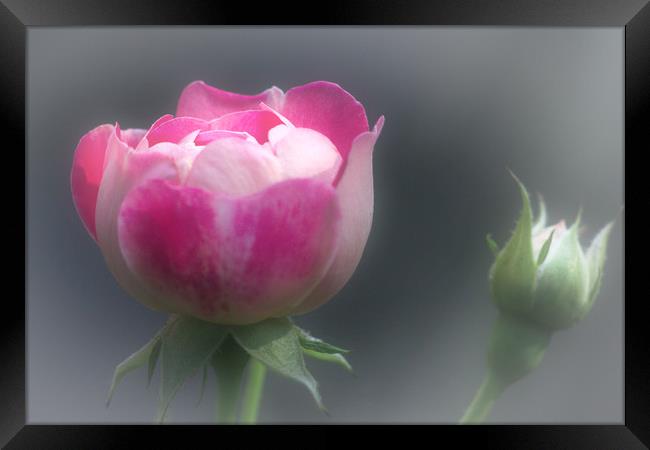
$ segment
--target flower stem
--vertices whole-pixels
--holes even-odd
[[[263,389],[266,372],[266,366],[254,358],[251,358],[248,379],[244,395],[243,406],[241,418],[242,423],[247,424],[255,424],[257,420],[259,407]]]
[[[476,393],[472,401],[460,421],[461,424],[480,424],[486,419],[490,412],[494,403],[503,391],[504,386],[490,370]]]
[[[217,423],[226,423],[231,424],[236,423],[237,415],[237,408],[241,390],[242,381],[244,377],[245,370],[250,358],[246,351],[241,348],[232,337],[228,337],[222,344],[218,350],[212,357],[212,365],[215,370],[217,381],[217,413],[216,417]]]

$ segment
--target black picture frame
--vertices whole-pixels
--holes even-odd
[[[8,448],[127,448],[143,437],[149,447],[165,446],[177,432],[195,442],[205,439],[216,444],[251,431],[243,428],[222,427],[217,434],[211,426],[39,426],[26,424],[25,304],[19,301],[21,291],[25,300],[26,272],[21,279],[19,271],[26,268],[26,195],[17,195],[21,167],[26,187],[26,154],[20,155],[26,144],[25,131],[26,45],[28,28],[48,26],[211,25],[267,24],[290,25],[424,25],[567,26],[625,27],[625,208],[623,214],[625,241],[625,423],[600,425],[435,426],[432,443],[444,439],[459,445],[475,443],[493,448],[646,448],[650,443],[650,335],[646,315],[647,290],[642,286],[643,257],[648,249],[641,216],[648,205],[641,161],[648,144],[650,88],[650,6],[646,0],[612,1],[605,0],[537,1],[476,1],[331,0],[324,5],[298,9],[268,1],[252,8],[248,2],[116,0],[110,2],[93,0],[0,0],[0,92],[4,155],[15,158],[2,178],[6,231],[4,245],[5,263],[17,273],[5,272],[5,281],[18,285],[17,295],[4,293],[0,346],[2,355],[0,395],[0,443]],[[373,427],[372,435],[379,438],[396,427]],[[255,433],[279,433],[275,427],[259,426]],[[319,440],[337,442],[334,438],[319,433]],[[8,220],[17,217],[22,210],[22,224]],[[428,427],[418,427],[418,431],[429,433]]]

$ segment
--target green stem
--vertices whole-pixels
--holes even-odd
[[[490,412],[494,403],[503,391],[504,387],[501,383],[490,370],[485,378],[472,401],[460,421],[461,424],[480,424],[486,419]]]
[[[247,352],[240,347],[233,338],[229,335],[212,357],[212,365],[215,371],[217,382],[217,412],[216,417],[217,423],[236,423],[238,401],[240,397],[241,387],[246,367],[250,358]]]
[[[255,424],[257,420],[260,401],[261,399],[266,371],[266,366],[255,358],[251,358],[248,379],[244,396],[242,413],[241,418],[242,423],[247,424]]]
[[[232,385],[228,382],[232,380],[222,380],[217,377],[217,393],[218,391],[216,418],[216,423],[227,424],[236,424],[237,401],[239,392],[238,390],[239,384]]]

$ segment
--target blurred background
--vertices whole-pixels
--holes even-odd
[[[274,84],[283,89],[321,79],[339,83],[365,105],[371,126],[382,113],[387,119],[374,153],[375,219],[365,254],[352,280],[330,303],[295,321],[325,341],[353,350],[348,357],[358,376],[315,360],[307,363],[318,381],[330,418],[319,412],[305,388],[277,375],[268,375],[259,422],[390,423],[457,423],[485,374],[486,341],[497,312],[490,302],[487,275],[493,259],[483,240],[490,231],[500,245],[508,239],[521,206],[517,189],[507,170],[512,169],[533,193],[542,193],[549,207],[550,221],[572,220],[582,205],[585,246],[600,227],[617,215],[623,203],[623,28],[495,28],[491,27],[257,28],[87,28],[78,28],[30,28],[28,34],[28,194],[27,379],[29,423],[151,423],[157,407],[157,376],[147,391],[145,370],[127,374],[107,410],[104,402],[114,367],[148,340],[167,319],[131,299],[117,285],[74,209],[68,182],[73,152],[81,136],[98,124],[119,122],[122,127],[147,128],[159,116],[173,112],[183,86],[197,78],[223,89],[254,94]],[[621,423],[623,419],[623,224],[620,215],[610,240],[602,290],[591,313],[575,327],[555,334],[539,369],[507,390],[495,406],[487,423]],[[200,374],[182,388],[171,407],[171,422],[209,423],[213,416],[214,378],[209,379],[203,402],[198,406]]]

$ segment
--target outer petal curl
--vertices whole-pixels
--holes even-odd
[[[114,131],[109,137],[107,146],[105,166],[102,181],[99,187],[95,217],[97,242],[100,247],[109,268],[120,285],[132,296],[147,305],[155,309],[159,305],[147,303],[150,293],[131,272],[126,265],[119,247],[117,232],[117,219],[119,210],[124,198],[131,190],[147,180],[156,179],[170,180],[178,183],[178,173],[173,156],[167,153],[155,151],[135,151],[118,137],[118,133]]]
[[[246,132],[253,136],[261,145],[268,140],[268,133],[274,127],[282,123],[278,117],[270,111],[258,110],[249,110],[232,113],[222,116],[211,122],[211,128],[215,130],[224,130],[242,132]]]
[[[282,92],[278,87],[273,87],[255,95],[243,95],[225,91],[209,85],[202,81],[194,81],[187,86],[182,92],[180,96],[177,108],[176,116],[189,116],[207,120],[211,120],[230,113],[246,110],[260,109],[258,105],[262,102],[272,105],[276,105],[280,100],[282,96]]]
[[[341,233],[339,246],[333,262],[323,279],[310,294],[291,314],[301,314],[312,310],[326,302],[344,286],[353,274],[360,260],[371,229],[374,203],[372,165],[372,156],[374,145],[382,129],[384,121],[383,115],[377,122],[373,130],[359,135],[354,141],[342,176],[336,188],[338,197],[341,207]]]
[[[363,105],[337,84],[324,81],[318,81],[290,89],[285,95],[283,105],[278,111],[284,116],[295,126],[314,129],[328,137],[335,144],[344,161],[347,157],[353,142],[358,135],[369,130],[369,126]]]
[[[162,123],[157,122],[146,134],[147,142],[150,147],[162,142],[177,143],[183,138],[193,131],[199,130],[203,131],[209,128],[209,124],[203,120],[190,117],[178,117],[163,121]]]
[[[105,155],[108,139],[114,129],[113,125],[105,124],[99,126],[85,134],[78,143],[74,155],[71,173],[71,187],[74,204],[84,225],[91,236],[96,240],[95,221],[95,211],[99,187],[102,179]]]

